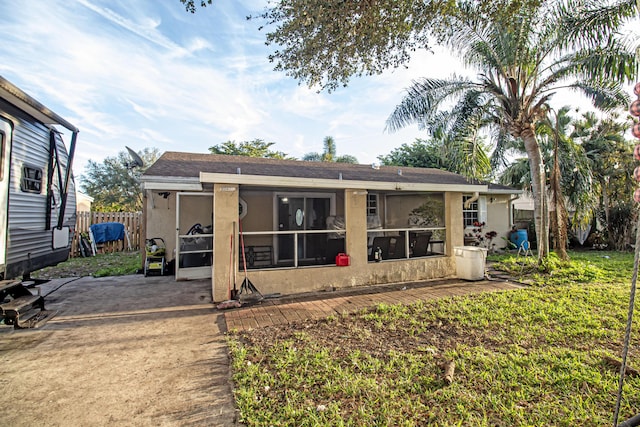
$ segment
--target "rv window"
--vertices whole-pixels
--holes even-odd
[[[25,165],[23,168],[22,173],[21,190],[25,192],[39,193],[41,192],[42,176],[42,169]]]

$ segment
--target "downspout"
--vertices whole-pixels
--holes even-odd
[[[514,220],[514,211],[513,202],[517,200],[522,196],[519,195],[514,196],[516,197],[511,197],[508,202],[509,204],[510,224],[509,224],[512,228],[515,223]]]
[[[478,200],[480,196],[479,192],[475,192],[471,198],[466,201],[465,200],[464,207],[465,209],[469,209],[472,203],[473,203]]]

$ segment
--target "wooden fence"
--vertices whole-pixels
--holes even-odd
[[[73,240],[71,252],[71,257],[77,257],[81,256],[78,242],[80,233],[88,233],[91,225],[108,222],[117,222],[123,224],[130,240],[127,242],[127,237],[122,241],[108,242],[100,245],[100,251],[107,253],[123,251],[127,251],[129,242],[130,242],[132,251],[141,249],[142,212],[114,212],[110,213],[98,212],[77,212],[76,230]]]

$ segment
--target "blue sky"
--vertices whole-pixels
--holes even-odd
[[[190,14],[178,0],[0,0],[0,74],[72,123],[80,129],[74,170],[77,176],[83,173],[88,159],[101,163],[105,157],[115,155],[127,146],[139,151],[147,147],[155,147],[162,151],[208,152],[208,147],[230,140],[241,141],[259,138],[276,144],[272,148],[299,158],[310,152],[322,152],[324,136],[334,137],[339,155],[351,154],[362,163],[372,163],[395,148],[426,135],[413,126],[392,134],[384,132],[385,120],[401,100],[412,80],[422,77],[446,77],[454,73],[465,74],[462,65],[441,49],[436,47],[435,53],[416,52],[407,68],[390,70],[379,76],[354,78],[348,87],[329,93],[309,89],[281,72],[275,72],[267,57],[272,48],[264,45],[265,33],[258,31],[258,22],[246,20],[246,16],[263,10],[268,0],[216,0],[213,5]],[[555,104],[589,105],[574,94],[555,97]]]
[[[334,136],[338,153],[354,155],[361,163],[374,163],[377,157],[422,135],[416,126],[391,134],[384,132],[385,120],[399,102],[412,79],[424,76],[448,76],[457,66],[446,54],[418,53],[406,69],[390,71],[380,76],[353,79],[350,85],[333,93],[317,93],[280,72],[275,72],[267,57],[271,49],[264,44],[265,33],[257,30],[258,22],[245,20],[246,15],[263,10],[267,0],[217,0],[213,5],[190,15],[178,0],[25,0],[0,2],[0,16],[4,17],[0,29],[0,74],[72,123],[80,129],[74,170],[77,176],[83,172],[89,158],[98,162],[130,147],[137,151],[154,146],[162,151],[208,152],[208,147],[230,140],[240,141],[258,138],[276,143],[273,148],[299,158],[309,152],[322,152],[324,136]]]

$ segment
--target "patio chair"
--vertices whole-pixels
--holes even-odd
[[[426,233],[421,233],[417,235],[413,243],[413,247],[412,256],[415,257],[420,257],[428,255],[428,249],[433,232],[424,232]]]
[[[391,237],[392,241],[391,243],[390,256],[391,259],[398,259],[406,257],[406,251],[405,238],[404,234],[399,236],[395,236]]]
[[[382,259],[389,259],[390,251],[391,237],[379,236],[374,237],[371,249],[371,253],[369,254],[368,261],[374,261],[374,254],[378,246],[381,250]]]
[[[336,238],[334,239],[328,239],[326,246],[326,264],[335,264],[336,260],[336,256],[340,253],[345,253],[345,238]]]

